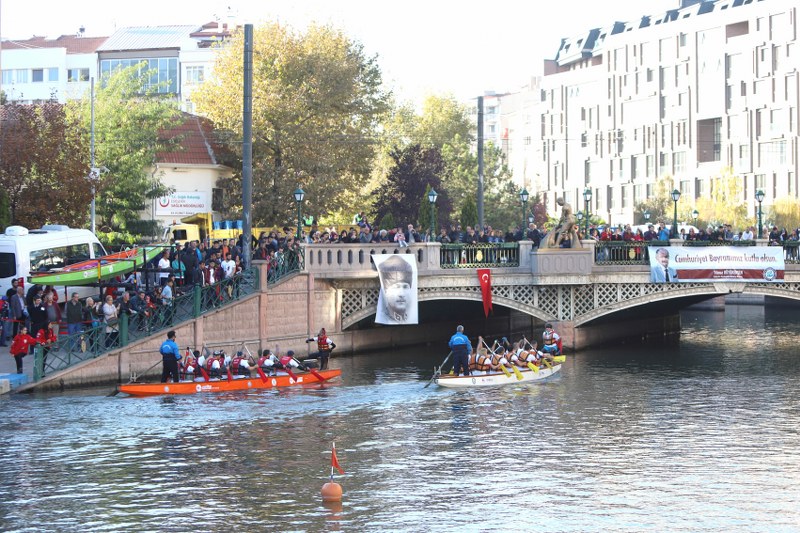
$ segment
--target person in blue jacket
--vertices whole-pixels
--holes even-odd
[[[180,381],[178,363],[181,358],[180,350],[175,340],[176,334],[174,330],[170,330],[167,335],[167,339],[162,344],[160,348],[160,352],[162,356],[163,367],[162,371],[161,382],[166,384],[167,378],[171,376],[173,384]]]
[[[455,375],[470,375],[469,366],[469,356],[472,352],[472,346],[467,336],[463,332],[465,327],[458,325],[456,333],[450,338],[449,345],[453,353],[454,361],[453,371]]]

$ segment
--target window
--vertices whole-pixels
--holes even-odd
[[[791,196],[796,194],[796,184],[794,174],[793,172],[788,172],[788,192]],[[2,269],[2,259],[0,256],[0,269]]]
[[[676,176],[684,174],[686,167],[686,152],[676,152],[673,156],[673,175],[677,175]]]
[[[48,271],[57,268],[62,268],[68,265],[88,260],[89,258],[89,242],[79,244],[61,247],[30,251],[30,268],[31,272],[37,272]]]
[[[31,74],[31,81],[34,83],[39,83],[44,81],[44,70],[42,69],[32,69]]]
[[[48,81],[51,82],[57,82],[59,79],[59,69],[57,68],[49,68],[47,69],[48,73]]]
[[[623,185],[622,188],[622,208],[624,209],[629,207],[630,205],[630,185]]]
[[[155,90],[159,93],[164,94],[178,94],[178,61],[176,57],[171,58],[142,58],[103,60],[100,61],[100,74],[101,78],[105,78],[118,69],[123,69],[139,65],[140,71],[148,72],[151,75],[142,90],[144,91]]]
[[[659,175],[663,176],[664,175],[668,174],[670,169],[669,164],[669,154],[662,152],[659,155]]]
[[[646,160],[646,177],[655,177],[655,157],[652,155],[647,155]]]
[[[14,71],[12,70],[2,70],[2,84],[4,85],[8,85],[13,84],[14,76]]]
[[[0,278],[8,278],[16,276],[16,258],[14,253],[2,252],[4,253],[0,253]]]
[[[80,69],[76,68],[74,69],[68,69],[67,74],[67,82],[76,82],[89,81],[89,68]]]
[[[691,181],[689,180],[682,180],[679,185],[680,191],[682,196],[687,195],[689,195],[691,191]]]
[[[699,178],[695,179],[695,199],[701,198],[701,197],[705,196],[706,192],[705,181]]]
[[[686,46],[687,42],[687,34],[685,33],[681,33],[679,36],[679,46],[682,47]]]
[[[755,175],[755,189],[758,190],[765,190],[766,179],[766,175],[764,174],[759,174]]]
[[[15,72],[16,74],[16,83],[28,83],[28,70],[17,69]]]

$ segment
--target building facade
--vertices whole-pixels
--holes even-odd
[[[798,4],[790,0],[683,0],[674,10],[592,30],[562,41],[556,58],[545,62],[544,76],[512,98],[503,96],[502,109],[510,142],[509,159],[516,181],[534,193],[544,193],[549,213],[557,212],[555,201],[561,195],[577,209],[584,209],[583,190],[592,189],[591,212],[613,224],[634,222],[635,206],[654,194],[656,180],[671,176],[675,185],[690,202],[710,193],[711,180],[729,170],[741,181],[742,199],[752,217],[758,208],[754,194],[761,189],[765,194],[764,209],[780,197],[798,197],[800,48],[798,44]]]

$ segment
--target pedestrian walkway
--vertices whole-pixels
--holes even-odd
[[[0,380],[6,379],[10,379],[12,389],[17,387],[21,384],[16,373],[16,364],[14,359],[10,354],[9,347],[0,347]],[[25,383],[29,383],[33,381],[33,370],[34,356],[32,354],[24,358],[23,366],[25,378]],[[0,388],[0,394],[4,391]],[[8,376],[3,375],[8,373]]]

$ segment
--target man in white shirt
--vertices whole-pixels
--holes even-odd
[[[225,260],[221,262],[221,267],[225,274],[225,279],[232,278],[235,273],[236,269],[236,265],[232,258],[232,254],[228,253],[226,256]]]
[[[744,230],[739,240],[745,241],[754,240],[754,235],[753,228],[751,227]]]

